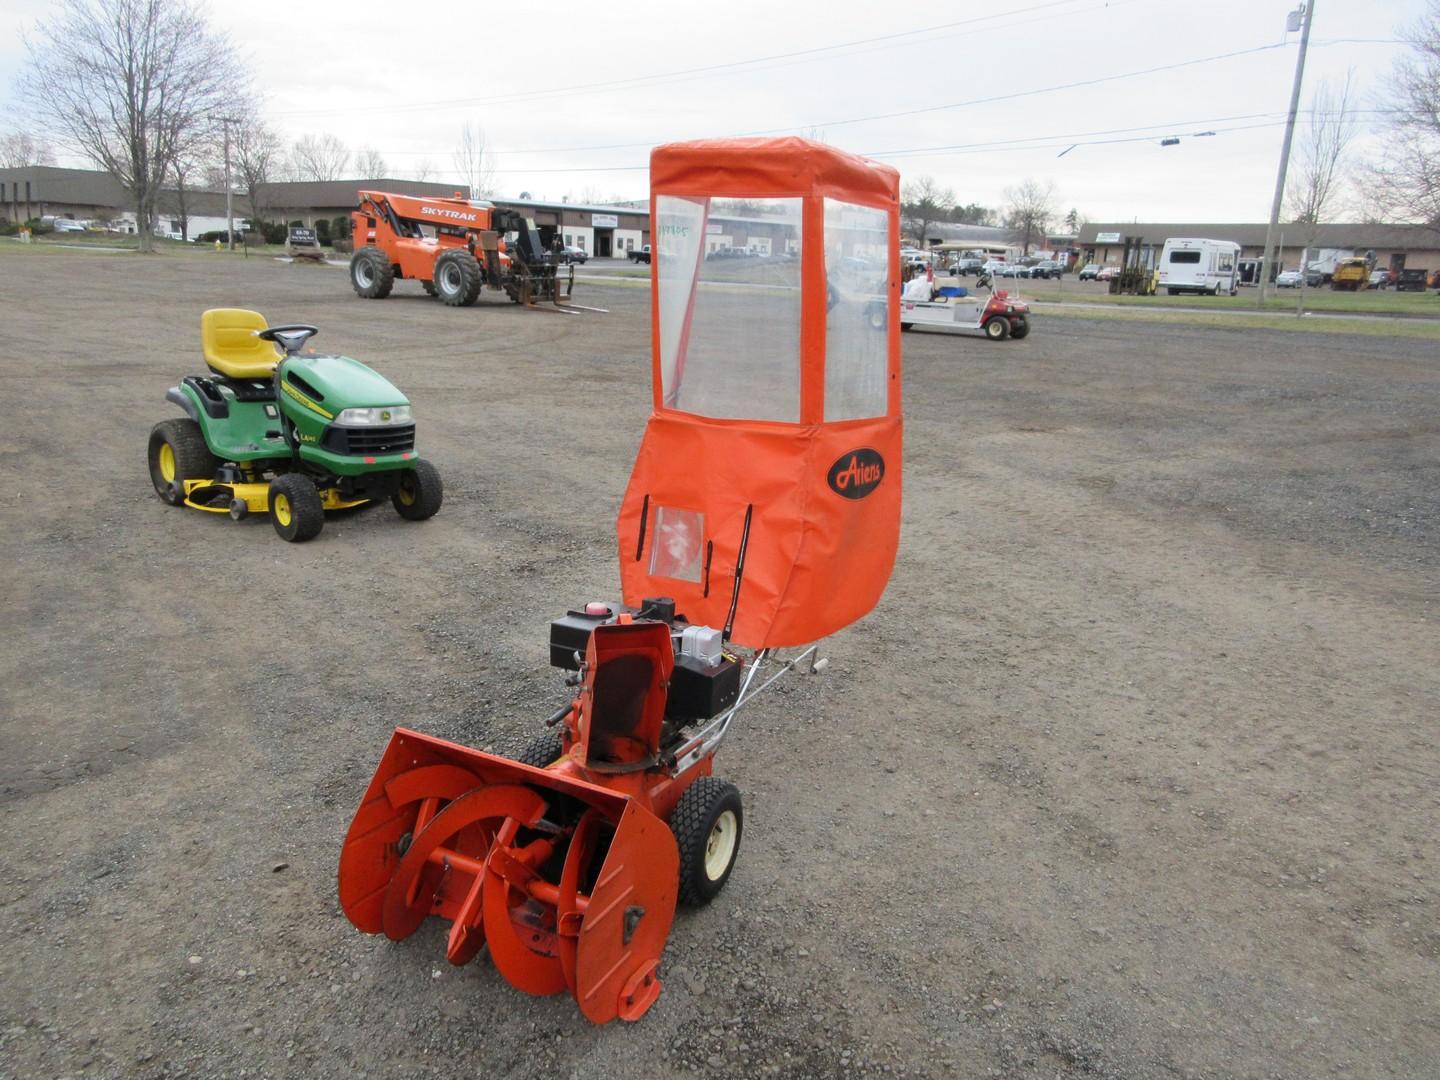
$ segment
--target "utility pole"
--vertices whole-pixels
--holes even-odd
[[[1280,158],[1271,212],[1267,228],[1264,253],[1261,263],[1257,306],[1263,307],[1269,289],[1271,265],[1275,254],[1272,245],[1282,206],[1289,160],[1298,110],[1309,38],[1312,25],[1315,0],[1308,0],[1297,11],[1291,13],[1287,29],[1294,29],[1293,23],[1296,15],[1301,15],[1304,21],[1297,59],[1289,109]]]
[[[233,252],[234,248],[233,197],[233,187],[231,179],[230,162],[230,125],[240,123],[239,118],[223,117],[220,120],[224,134],[224,171],[227,218],[227,244],[228,250]]]

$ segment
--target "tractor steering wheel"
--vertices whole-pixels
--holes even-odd
[[[259,339],[278,343],[288,356],[297,353],[311,337],[319,333],[318,327],[307,324],[285,324],[254,332]]]

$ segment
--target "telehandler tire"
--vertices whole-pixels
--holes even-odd
[[[180,505],[184,500],[184,480],[214,479],[221,463],[210,451],[198,424],[190,418],[176,418],[158,422],[151,432],[148,450],[149,472],[157,495],[169,505]]]
[[[378,247],[367,245],[354,253],[350,262],[350,274],[353,287],[358,296],[368,299],[382,299],[388,297],[393,289],[394,269],[388,257]]]
[[[679,901],[696,907],[710,902],[724,887],[737,858],[743,829],[743,808],[739,790],[732,784],[710,775],[698,779],[682,794],[671,815],[669,824],[679,849]]]
[[[268,508],[275,531],[284,541],[297,543],[310,540],[320,533],[324,524],[324,508],[318,491],[313,481],[300,473],[287,473],[273,480],[268,491]]]
[[[399,515],[410,521],[421,521],[432,517],[441,507],[443,500],[443,486],[439,473],[431,463],[423,459],[416,459],[413,468],[404,472],[400,479],[399,485],[392,497],[392,504]]]
[[[473,305],[479,295],[482,283],[482,274],[477,260],[466,251],[450,251],[443,254],[436,260],[432,279],[438,296],[446,305],[456,307]]]

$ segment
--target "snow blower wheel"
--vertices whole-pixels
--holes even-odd
[[[717,896],[727,882],[738,855],[743,828],[743,808],[739,791],[733,784],[708,775],[699,779],[682,795],[670,819],[670,827],[675,836],[680,854],[679,901],[693,907],[707,904]]]

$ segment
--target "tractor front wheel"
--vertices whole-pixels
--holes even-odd
[[[443,486],[439,473],[430,462],[417,458],[413,468],[402,473],[396,490],[392,497],[392,503],[398,513],[407,520],[418,521],[430,518],[440,509],[443,499]]]
[[[221,463],[210,451],[198,424],[190,418],[177,418],[159,422],[153,429],[149,439],[148,456],[149,472],[157,495],[169,505],[180,505],[185,498],[184,480],[214,479]]]
[[[268,489],[268,508],[275,531],[284,541],[297,543],[310,540],[320,533],[324,524],[324,510],[320,495],[313,481],[300,473],[288,473],[274,479]]]
[[[679,883],[679,900],[694,907],[710,902],[723,888],[737,859],[743,828],[743,807],[739,791],[734,784],[707,775],[698,779],[682,794],[671,815],[670,825],[680,852]]]
[[[454,307],[473,305],[479,295],[482,283],[482,277],[478,261],[466,251],[455,250],[444,253],[436,260],[432,280],[438,296],[446,305]]]
[[[386,254],[373,245],[367,245],[354,253],[350,262],[350,274],[354,290],[360,297],[370,299],[382,299],[391,294],[394,281],[394,268]]]

